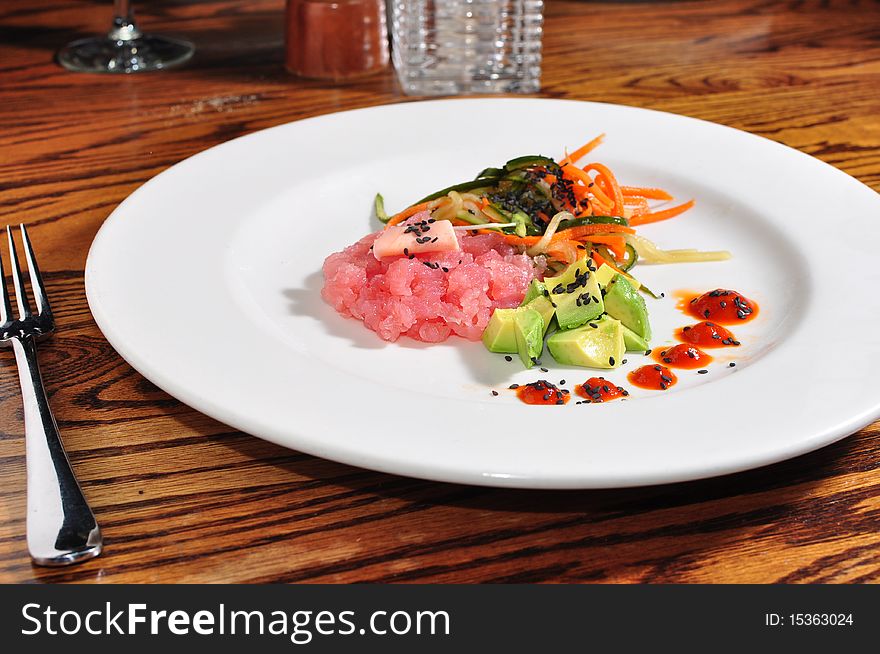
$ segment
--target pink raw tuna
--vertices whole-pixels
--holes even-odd
[[[411,258],[401,256],[376,259],[369,248],[381,232],[369,235],[342,251],[330,255],[325,261],[323,268],[325,282],[321,296],[341,314],[361,320],[386,341],[396,341],[402,334],[424,342],[439,342],[454,334],[473,340],[479,339],[494,309],[519,306],[531,280],[543,273],[545,265],[542,257],[534,259],[518,252],[497,234],[458,234],[461,251],[421,254]]]

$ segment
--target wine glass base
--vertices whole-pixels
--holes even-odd
[[[58,62],[68,70],[79,72],[108,73],[132,73],[159,70],[180,64],[188,60],[194,52],[194,46],[187,41],[168,37],[152,35],[143,35],[135,39],[127,40],[116,40],[106,37],[96,37],[79,40],[69,44],[58,53]]]

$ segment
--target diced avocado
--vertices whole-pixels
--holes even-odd
[[[537,279],[533,279],[528,287],[523,300],[519,306],[524,306],[528,304],[537,297],[544,295],[545,287],[544,283]]]
[[[529,307],[520,307],[514,311],[514,330],[518,354],[526,368],[531,368],[543,352],[544,321],[539,312]]]
[[[606,288],[615,275],[620,274],[604,262],[595,273],[599,284],[602,288]],[[633,277],[627,277],[627,281],[637,290],[641,287],[641,283]]]
[[[543,335],[545,335],[550,327],[555,313],[555,308],[552,302],[547,297],[540,295],[529,302],[526,306],[537,311],[540,313],[544,323]]]
[[[598,269],[595,274],[600,287],[605,288],[614,276],[618,273],[604,262]]]
[[[624,325],[620,324],[623,332],[626,351],[645,352],[649,350],[649,345],[647,341]]]
[[[571,329],[597,317],[604,312],[602,294],[595,276],[595,267],[589,257],[584,257],[570,265],[561,275],[545,280],[545,284],[549,290],[549,298],[556,307],[556,319],[561,330]]]
[[[644,298],[637,292],[626,278],[619,274],[610,281],[604,297],[605,309],[610,316],[619,320],[637,335],[646,341],[650,341],[651,331],[647,310]]]
[[[624,335],[621,323],[614,319],[608,318],[595,322],[591,322],[575,329],[556,331],[547,341],[548,349],[556,361],[562,364],[598,368],[615,368],[621,364],[625,352]]]
[[[514,330],[514,317],[517,309],[495,309],[482,335],[482,340],[486,348],[492,352],[503,353],[517,353],[516,337]]]

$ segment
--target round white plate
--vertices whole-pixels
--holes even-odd
[[[633,486],[701,478],[765,465],[821,447],[853,432],[880,416],[880,332],[875,325],[880,313],[880,196],[860,182],[813,158],[763,138],[691,118],[616,105],[537,99],[473,99],[409,103],[334,114],[288,124],[239,138],[191,157],[144,184],[115,210],[96,236],[85,270],[90,307],[107,340],[145,377],[183,402],[238,429],[297,450],[362,467],[434,480],[526,488],[591,488]],[[633,390],[631,398],[601,405],[526,406],[506,387],[543,378],[573,387],[596,372],[556,365],[547,353],[542,360],[550,372],[529,371],[460,338],[429,346],[405,339],[388,345],[357,321],[339,316],[320,299],[322,260],[380,226],[370,217],[373,194],[382,191],[391,210],[522,153],[558,156],[601,131],[608,137],[593,156],[611,167],[623,184],[663,186],[679,199],[696,198],[697,208],[678,218],[641,229],[662,248],[730,249],[734,259],[719,263],[637,267],[637,277],[668,296],[648,303],[657,347],[672,342],[672,329],[693,322],[676,309],[672,291],[734,288],[760,303],[759,317],[733,329],[744,345],[718,351],[707,375],[682,370],[679,384],[664,393]],[[624,367],[604,376],[625,386],[625,373],[649,360],[633,353]]]

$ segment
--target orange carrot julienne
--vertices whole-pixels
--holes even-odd
[[[645,213],[637,216],[633,216],[629,221],[632,226],[642,225],[669,219],[682,213],[694,206],[694,199],[680,205],[663,210],[650,213]]]
[[[624,204],[623,195],[615,176],[608,167],[603,164],[597,163],[593,163],[584,167],[584,171],[588,173],[591,170],[595,171],[609,186],[609,190],[602,189],[614,201],[613,209],[622,214]]]
[[[570,154],[566,154],[566,155],[559,165],[563,165],[571,163],[575,163],[582,158],[596,147],[601,144],[605,136],[604,132]]]
[[[553,240],[566,238],[567,239],[578,239],[594,235],[629,233],[634,234],[635,230],[628,226],[609,224],[590,224],[572,227],[558,231],[552,237]]]
[[[664,190],[656,188],[625,186],[621,186],[621,192],[625,197],[632,196],[639,196],[647,199],[666,200],[670,200],[674,197]]]
[[[420,212],[428,209],[430,202],[423,202],[407,208],[390,218],[386,225],[386,228],[395,225]]]
[[[597,243],[608,246],[616,258],[623,259],[626,255],[626,243],[624,237],[621,235],[597,235],[589,237],[590,242]]]

